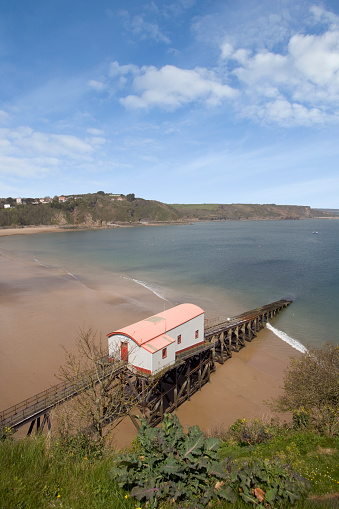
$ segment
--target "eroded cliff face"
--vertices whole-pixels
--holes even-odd
[[[59,212],[55,214],[53,223],[60,226],[65,226],[69,223],[68,222],[63,213],[64,212]]]

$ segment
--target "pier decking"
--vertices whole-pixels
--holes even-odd
[[[162,421],[164,413],[173,411],[209,381],[212,373],[215,369],[215,362],[223,363],[235,353],[245,346],[246,341],[252,341],[269,320],[290,304],[293,300],[283,299],[231,318],[205,321],[204,343],[177,355],[175,364],[164,371],[152,376],[134,370],[124,361],[109,363],[107,358],[101,359],[102,365],[102,370],[96,373],[96,380],[98,384],[104,379],[117,377],[124,380],[125,388],[134,397],[129,399],[130,408],[126,410],[134,423],[138,428],[138,419],[136,411],[146,418],[151,425],[155,425]],[[92,372],[87,372],[72,383],[61,383],[29,398],[5,410],[0,413],[0,428],[9,428],[13,431],[30,422],[29,435],[36,424],[37,430],[42,431],[46,424],[50,430],[50,411],[55,407],[85,391],[93,381]]]

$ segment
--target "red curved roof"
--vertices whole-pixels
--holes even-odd
[[[204,310],[194,304],[186,303],[174,307],[118,330],[107,334],[108,337],[118,334],[126,335],[135,341],[140,346],[162,335],[171,330],[204,313]]]

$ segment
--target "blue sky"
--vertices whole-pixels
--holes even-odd
[[[0,197],[36,197],[101,191],[129,194],[170,203],[267,203],[309,205],[313,207],[339,208],[339,3],[335,0],[320,3],[306,0],[157,0],[144,2],[140,0],[13,0],[0,0]]]

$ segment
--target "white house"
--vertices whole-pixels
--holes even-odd
[[[185,303],[177,306],[116,331],[107,334],[110,360],[125,360],[136,369],[149,374],[153,374],[175,363],[177,354],[196,346],[204,342],[204,311],[196,305]]]

